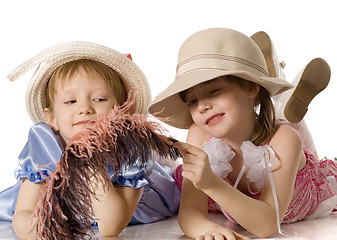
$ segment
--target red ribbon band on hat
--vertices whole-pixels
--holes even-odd
[[[133,60],[130,53],[126,53],[128,54],[123,54],[131,60]]]

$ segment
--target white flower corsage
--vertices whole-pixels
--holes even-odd
[[[218,138],[212,138],[207,142],[203,144],[203,150],[207,153],[211,167],[214,173],[218,176],[222,178],[226,178],[229,172],[231,172],[233,169],[230,163],[230,161],[234,158],[235,154],[231,149],[229,145],[224,141]]]

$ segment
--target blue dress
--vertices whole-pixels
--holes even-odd
[[[128,167],[124,164],[119,174],[110,173],[110,180],[114,183],[134,188],[143,188],[143,193],[137,207],[130,224],[147,223],[158,221],[175,214],[178,210],[180,199],[180,191],[176,184],[172,174],[171,168],[160,164],[153,159],[150,159],[145,166],[136,166]],[[15,176],[18,181],[15,185],[5,190],[0,193],[0,220],[11,221],[15,210],[18,193],[23,179],[27,178],[30,182],[38,183],[44,180],[43,175],[48,175],[56,169],[56,164],[61,157],[64,148],[59,135],[55,134],[48,124],[38,123],[31,128],[28,137],[28,141],[20,155],[18,161],[18,167],[15,171]]]

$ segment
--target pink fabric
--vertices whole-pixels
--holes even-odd
[[[298,172],[295,183],[292,198],[285,216],[282,223],[289,223],[301,220],[315,212],[319,204],[323,201],[336,195],[336,189],[333,188],[326,176],[332,176],[337,178],[337,163],[332,160],[327,160],[319,161],[308,151],[304,150],[307,161],[306,166],[302,170]],[[182,164],[175,169],[174,177],[180,189],[181,187],[183,178],[181,174],[182,172]],[[209,212],[221,212],[221,210],[215,202],[210,197],[208,201]],[[222,209],[223,214],[230,220],[235,221],[223,210]],[[259,199],[260,194],[251,196],[255,199]],[[230,184],[233,185],[228,179],[224,179]]]
[[[304,150],[306,156],[307,162],[305,168],[298,172],[295,183],[294,190],[291,201],[285,216],[283,222],[289,223],[297,221],[305,218],[313,213],[321,202],[336,195],[336,188],[334,190],[326,176],[332,176],[337,178],[337,163],[332,160],[325,160],[319,161],[308,151]]]

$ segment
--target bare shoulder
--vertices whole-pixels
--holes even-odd
[[[290,165],[297,164],[303,165],[304,158],[303,147],[301,138],[295,129],[289,126],[285,125],[281,125],[276,132],[272,138],[271,137],[270,145],[274,150],[276,154],[278,159],[284,164],[288,162]]]
[[[296,130],[289,126],[285,125],[281,125],[276,132],[273,137],[272,136],[270,143],[275,142],[279,144],[286,145],[291,145],[295,144],[298,145],[302,145],[301,139],[299,135]]]
[[[203,144],[204,143],[208,141],[209,137],[208,133],[206,132],[195,124],[192,124],[188,131],[187,140],[186,142],[195,146],[201,148]]]

